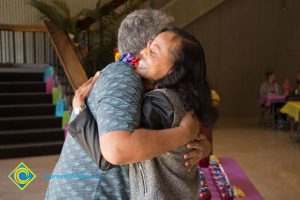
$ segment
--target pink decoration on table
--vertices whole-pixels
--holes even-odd
[[[46,77],[46,93],[52,93],[52,88],[56,87],[55,86],[55,82],[54,78],[50,77]]]
[[[269,106],[273,103],[281,103],[285,102],[285,96],[283,95],[265,95],[261,97],[260,100],[260,104],[262,105]]]
[[[240,188],[245,192],[246,196],[240,199],[243,200],[263,200],[263,198],[261,195],[256,189],[247,176],[242,170],[234,159],[227,157],[221,157],[219,159],[227,175],[231,185],[232,185],[236,186]],[[220,195],[214,183],[213,184],[213,179],[210,173],[208,168],[202,168],[201,170],[203,171],[205,176],[208,187],[211,193],[211,200],[220,200]]]

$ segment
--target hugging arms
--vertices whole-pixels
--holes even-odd
[[[135,134],[132,139],[136,146],[132,145],[131,141],[121,138],[124,148],[128,147],[128,150],[124,152],[124,150],[114,153],[108,149],[103,149],[107,151],[109,163],[107,162],[102,155],[100,147],[100,141],[98,138],[98,130],[97,123],[88,109],[88,108],[79,113],[80,117],[74,119],[70,124],[69,131],[76,140],[99,167],[103,170],[107,170],[110,163],[122,165],[136,162],[152,158],[190,142],[187,146],[191,150],[184,155],[186,167],[189,169],[198,164],[199,160],[209,155],[211,151],[211,144],[205,135],[198,131],[200,126],[197,121],[193,118],[191,113],[187,114],[180,124],[183,128],[184,133],[181,131],[176,131],[178,135],[173,134],[173,130],[166,130],[162,131],[164,137],[160,137],[160,135],[147,135],[150,136],[159,136],[157,137],[150,138],[144,135],[144,130],[140,129],[133,134]],[[172,117],[172,113],[168,112],[168,106],[170,106],[165,98],[158,93],[158,95],[148,94],[146,93],[143,98],[142,109],[141,127],[145,127],[147,123],[147,127],[156,130],[170,128],[170,121]],[[91,78],[76,90],[73,100],[73,108],[84,104],[94,84],[100,76],[100,72],[97,72],[94,77]],[[112,146],[110,142],[115,138],[108,138],[108,145]],[[180,143],[177,141],[183,141]],[[127,142],[129,144],[123,144]],[[123,156],[124,154],[128,156]]]

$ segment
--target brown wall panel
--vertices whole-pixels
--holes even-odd
[[[300,68],[300,1],[296,0],[286,0],[287,10],[283,11],[281,1],[269,0],[229,0],[212,11],[188,25],[185,29],[195,35],[201,42],[205,50],[208,70],[208,76],[211,83],[212,87],[217,89],[221,96],[221,100],[220,111],[222,115],[256,115],[259,113],[258,99],[258,93],[259,87],[264,78],[265,71],[272,69],[277,72],[277,79],[281,84],[285,78],[288,78],[294,83],[296,73]]]

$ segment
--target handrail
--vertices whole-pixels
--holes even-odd
[[[45,27],[44,26],[36,25],[21,25],[5,24],[0,24],[0,30],[14,31],[19,32],[45,32],[47,31]]]
[[[88,80],[87,74],[86,73],[73,47],[66,33],[62,30],[56,25],[50,21],[44,21],[44,24],[49,35],[51,39],[52,45],[53,45],[66,74],[71,85],[74,91],[85,82]]]
[[[40,25],[28,25],[6,24],[0,24],[0,63],[26,63],[37,64],[44,63],[53,64],[55,61],[54,49],[50,45],[50,44],[45,27]]]

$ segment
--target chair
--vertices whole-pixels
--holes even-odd
[[[263,104],[261,107],[261,113],[259,121],[259,125],[264,127],[268,127],[269,128],[273,126],[274,120],[274,116],[272,114],[271,107],[265,107]]]

